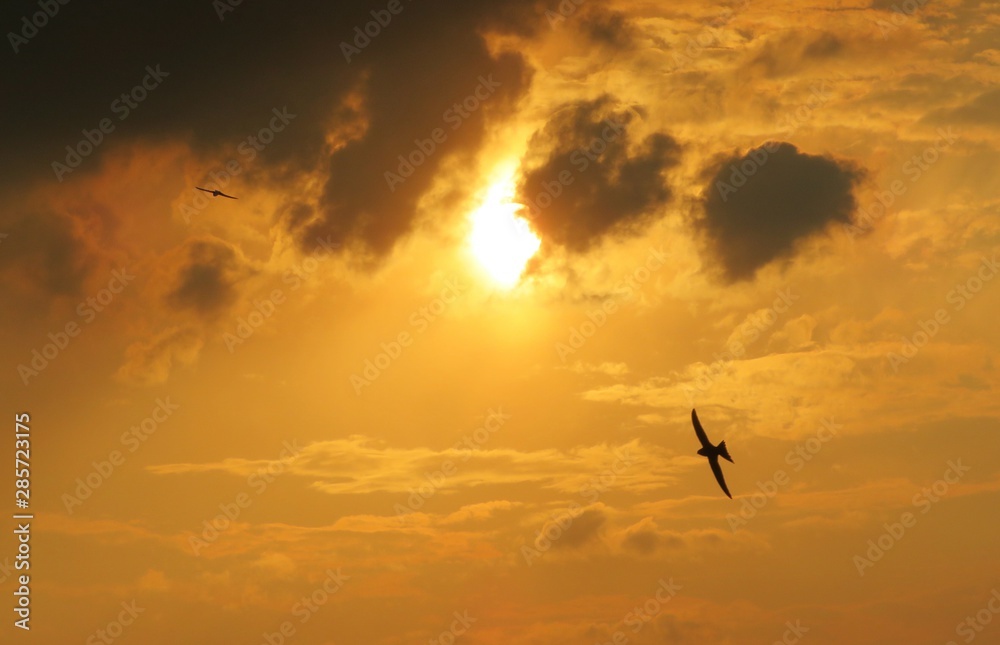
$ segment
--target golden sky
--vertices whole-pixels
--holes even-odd
[[[30,575],[30,633],[8,608],[3,642],[269,645],[770,643],[939,645],[1000,642],[1000,558],[996,550],[1000,493],[1000,278],[1000,2],[667,2],[635,1],[202,2],[13,4],[3,10],[9,50],[0,56],[4,90],[0,193],[1,392],[9,430],[0,450],[13,462],[17,414],[30,414],[30,506],[30,536],[30,570],[16,570],[19,520],[3,520],[0,575],[9,608],[18,603],[19,575]],[[722,465],[733,500],[717,487],[691,425],[693,407],[713,442],[725,440],[735,463]]]

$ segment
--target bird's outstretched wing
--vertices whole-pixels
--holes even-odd
[[[708,448],[713,448],[712,444],[708,440],[707,436],[698,419],[695,409],[692,409],[692,422],[696,433],[703,447]],[[721,475],[719,475],[719,476],[721,480]]]
[[[717,481],[722,489],[729,498],[732,499],[732,497],[725,482],[719,461],[717,457],[714,456],[709,458],[710,465]]]
[[[226,198],[234,199],[238,199],[238,198],[225,194],[220,191],[219,194],[219,196],[228,197]]]
[[[196,189],[206,192],[211,193],[214,191],[206,189],[200,187],[196,187]]]

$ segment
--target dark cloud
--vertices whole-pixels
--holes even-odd
[[[82,129],[94,130],[102,119],[109,118],[114,128],[70,176],[97,170],[97,159],[108,149],[134,138],[162,139],[183,138],[200,151],[235,145],[267,125],[272,108],[287,106],[300,116],[296,135],[279,137],[268,150],[270,160],[296,156],[303,159],[319,150],[319,118],[342,89],[331,61],[316,48],[317,25],[300,32],[303,38],[292,37],[306,16],[313,15],[319,23],[342,16],[316,2],[291,2],[284,6],[244,3],[220,22],[212,3],[185,1],[152,5],[119,2],[68,4],[15,55],[4,57],[3,70],[20,97],[2,106],[3,117],[21,125],[13,146],[0,153],[0,164],[56,180],[50,162],[66,158],[65,145],[75,146],[83,137]],[[155,89],[147,89],[155,81],[147,80],[146,96],[130,105],[121,99],[148,76],[147,66],[164,73]],[[316,84],[313,74],[325,72],[330,82]],[[30,3],[19,3],[26,12]]]
[[[0,255],[0,273],[8,283],[23,291],[27,289],[44,298],[59,296],[75,297],[82,294],[87,277],[91,274],[99,260],[86,243],[78,238],[76,220],[50,211],[33,211],[22,217],[4,225],[3,251]]]
[[[594,100],[569,104],[559,109],[542,130],[532,137],[524,164],[527,168],[520,180],[518,188],[519,199],[526,205],[534,226],[546,243],[554,243],[578,252],[586,251],[597,239],[613,230],[621,230],[640,224],[672,197],[663,173],[678,163],[680,147],[668,134],[651,133],[637,145],[631,132],[640,116],[638,111],[617,108],[610,97],[604,96]]]
[[[507,54],[492,59],[471,25],[455,30],[428,25],[442,42],[449,42],[456,48],[422,48],[415,34],[409,48],[421,52],[421,56],[405,56],[384,65],[376,65],[367,82],[366,101],[369,125],[363,136],[346,144],[329,159],[329,176],[315,220],[297,230],[303,246],[309,246],[316,237],[330,238],[336,244],[359,240],[378,256],[388,252],[399,238],[411,230],[417,202],[435,179],[435,172],[448,156],[474,154],[489,124],[508,114],[527,86],[530,74],[519,55]],[[427,90],[432,81],[434,92]]]
[[[863,176],[862,171],[848,162],[803,153],[789,143],[771,142],[746,153],[725,158],[705,171],[711,179],[705,190],[704,216],[698,223],[725,277],[731,281],[751,278],[759,268],[777,259],[793,255],[796,241],[823,231],[830,222],[849,223],[856,206],[853,189]]]
[[[629,533],[623,541],[623,547],[627,550],[633,551],[642,555],[649,555],[655,551],[659,543],[659,535],[653,530],[646,529]]]
[[[385,2],[294,0],[285,3],[243,2],[220,16],[217,8],[228,3],[197,0],[148,5],[119,1],[67,4],[16,52],[0,58],[0,74],[7,99],[0,103],[0,120],[19,125],[6,136],[0,159],[8,187],[26,179],[59,186],[52,162],[67,162],[67,145],[84,153],[77,169],[62,176],[68,182],[101,169],[101,157],[114,148],[137,141],[185,142],[206,160],[205,174],[221,169],[229,158],[247,162],[238,147],[271,125],[275,109],[295,116],[255,156],[239,179],[283,188],[296,174],[320,172],[328,177],[322,198],[305,213],[298,207],[285,222],[309,248],[316,235],[332,235],[334,243],[351,239],[382,255],[411,228],[416,203],[448,155],[473,155],[487,128],[511,110],[528,85],[531,73],[519,54],[492,55],[483,36],[490,31],[527,34],[545,24],[530,0],[402,3],[402,12],[380,27],[371,12],[386,20]],[[435,128],[444,128],[448,139],[403,183],[391,191],[383,174],[415,148],[415,139],[427,140]],[[475,92],[482,76],[499,84],[453,131],[445,111]],[[37,2],[5,3],[3,24],[20,25],[21,15],[37,12]],[[122,96],[137,87],[137,102],[125,112]],[[100,134],[101,119],[108,119],[114,130]],[[100,143],[88,144],[84,130]],[[149,76],[159,65],[158,82]]]
[[[795,74],[816,63],[839,55],[845,52],[846,43],[840,36],[827,32],[801,31],[797,30],[781,33],[767,39],[754,51],[744,67],[748,71],[756,71],[769,78],[783,77]]]
[[[685,546],[685,541],[680,535],[674,532],[657,529],[655,522],[645,520],[627,529],[622,544],[623,549],[641,555],[648,556],[661,549],[670,548],[681,548]]]
[[[552,542],[554,547],[577,548],[586,544],[597,538],[607,519],[605,513],[598,508],[590,508],[583,512],[573,520],[572,524],[563,531],[558,539]]]
[[[212,316],[225,309],[237,299],[237,284],[248,275],[249,270],[239,253],[226,242],[215,239],[203,239],[190,241],[186,246],[185,259],[177,272],[177,283],[167,296],[169,304],[184,309],[189,309],[205,316]]]
[[[593,42],[618,50],[629,48],[635,44],[638,32],[631,20],[623,13],[615,11],[608,11],[592,5],[588,5],[591,9],[585,12],[581,20],[582,32]]]

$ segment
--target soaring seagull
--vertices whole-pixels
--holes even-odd
[[[232,199],[238,199],[238,198],[226,194],[219,190],[210,190],[199,187],[195,187],[199,190],[206,192],[211,193],[213,197],[223,196]]]
[[[695,410],[692,408],[692,422],[696,433],[702,445],[701,449],[697,451],[697,454],[707,457],[714,475],[720,486],[727,496],[732,500],[732,497],[725,482],[719,461],[719,455],[732,463],[734,463],[728,451],[724,439],[717,447],[710,443],[704,430],[699,421]]]

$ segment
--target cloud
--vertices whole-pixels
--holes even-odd
[[[627,364],[623,362],[612,362],[608,361],[597,364],[577,361],[566,369],[578,374],[592,374],[596,373],[614,377],[620,377],[629,373],[629,369]]]
[[[208,152],[236,144],[265,126],[273,108],[287,105],[300,114],[301,124],[269,147],[267,160],[285,162],[315,155],[321,144],[320,116],[344,87],[343,83],[310,84],[308,76],[323,68],[332,80],[345,76],[334,69],[344,62],[337,49],[337,39],[328,39],[328,57],[316,48],[320,34],[348,12],[343,8],[327,8],[321,2],[302,1],[285,4],[282,21],[260,8],[244,6],[221,22],[210,5],[190,0],[154,8],[123,5],[89,5],[76,8],[74,20],[51,20],[45,28],[46,40],[32,41],[14,62],[14,84],[24,100],[4,104],[2,116],[21,124],[0,156],[0,164],[17,178],[40,169],[48,179],[55,179],[50,162],[65,161],[67,145],[74,147],[107,118],[112,128],[69,177],[98,170],[103,152],[137,138],[153,140],[186,139],[197,151]],[[92,41],[93,30],[121,34],[115,46]],[[161,71],[160,82],[154,89],[142,88],[147,66]],[[305,106],[301,89],[309,86],[316,100]],[[66,64],[65,52],[73,52],[72,64]],[[38,111],[36,105],[49,105],[50,109]],[[314,21],[302,22],[310,14]],[[159,36],[170,32],[170,40]]]
[[[312,488],[334,495],[385,492],[408,495],[415,489],[433,484],[433,488],[444,493],[453,493],[468,487],[485,485],[516,485],[534,481],[541,488],[577,494],[585,485],[591,485],[619,459],[628,459],[625,469],[618,476],[614,487],[626,490],[636,490],[663,485],[664,478],[675,471],[671,454],[655,446],[640,444],[637,440],[615,447],[602,444],[559,450],[471,449],[462,444],[440,450],[423,447],[395,448],[367,436],[353,435],[348,437],[309,444],[293,459],[286,463],[259,459],[230,458],[208,463],[179,463],[150,466],[149,471],[157,475],[222,472],[245,478],[263,468],[280,463],[289,473],[312,480]],[[656,465],[636,466],[654,460]]]
[[[135,342],[126,349],[124,362],[116,373],[119,379],[132,385],[152,385],[162,383],[166,381],[175,362],[190,364],[196,360],[203,345],[203,338],[196,329],[179,327],[166,330],[147,342]]]
[[[237,299],[237,284],[249,274],[249,267],[242,255],[236,248],[221,240],[212,238],[189,241],[185,247],[186,251],[182,265],[178,268],[175,286],[167,295],[168,303],[178,308],[192,310],[201,315],[210,317],[224,310]]]
[[[540,531],[540,536],[536,541],[537,546],[543,537],[551,534],[559,535],[558,539],[552,541],[552,546],[556,548],[569,548],[576,549],[598,540],[601,531],[607,520],[607,514],[599,507],[593,507],[585,510],[573,519],[571,524],[566,528],[565,523],[565,517],[561,517],[558,521],[554,519],[547,522]],[[561,520],[563,526],[558,525]]]
[[[379,41],[357,57],[359,76],[355,77],[364,128],[338,143],[339,147],[323,161],[325,182],[312,217],[305,217],[301,208],[295,215],[299,225],[289,219],[290,229],[305,246],[319,235],[381,258],[400,240],[412,230],[418,201],[433,184],[447,159],[457,156],[472,157],[485,135],[488,125],[509,116],[530,84],[531,71],[520,54],[511,52],[491,53],[482,34],[494,31],[524,31],[520,10],[528,5],[519,1],[498,9],[487,3],[472,2],[445,8],[431,5],[409,7]],[[431,82],[435,91],[426,91]]]
[[[793,144],[770,142],[741,155],[727,156],[705,171],[711,178],[705,189],[704,216],[697,224],[727,280],[733,282],[752,278],[758,269],[778,259],[792,257],[797,241],[821,232],[832,222],[849,223],[856,206],[853,190],[863,177],[863,172],[851,163],[801,152]]]
[[[140,589],[149,591],[162,592],[170,590],[170,582],[166,575],[163,571],[155,569],[149,569],[139,579],[137,584]]]
[[[622,552],[642,556],[651,556],[657,553],[683,549],[689,552],[698,551],[710,551],[717,553],[723,548],[736,551],[747,549],[761,550],[766,548],[766,544],[761,538],[747,534],[737,535],[732,532],[715,529],[695,529],[684,531],[661,529],[652,517],[647,516],[632,525],[611,534],[608,539],[619,546]]]
[[[986,49],[979,52],[974,55],[975,60],[976,58],[993,65],[1000,65],[1000,50],[996,49]]]
[[[996,126],[1000,124],[1000,89],[992,89],[978,95],[969,101],[956,107],[938,109],[930,112],[922,121],[933,124],[958,124]]]
[[[749,60],[744,71],[759,70],[766,78],[773,78],[789,76],[802,72],[803,68],[837,56],[844,52],[846,44],[842,38],[829,32],[814,32],[794,30],[766,39]]]
[[[594,43],[618,50],[628,49],[634,46],[638,33],[630,18],[624,13],[617,11],[609,11],[589,5],[585,5],[589,8],[581,21],[582,30],[589,40]]]
[[[502,511],[510,511],[524,505],[522,502],[514,502],[507,500],[496,500],[485,502],[463,506],[441,519],[441,524],[463,524],[486,519],[491,517]]]
[[[964,373],[958,375],[956,382],[948,384],[954,387],[958,387],[973,390],[988,390],[992,387],[988,381],[976,375]]]
[[[808,314],[804,314],[785,323],[782,328],[776,331],[768,338],[767,349],[771,352],[793,352],[813,348],[816,344],[813,337],[817,324],[817,320]]]
[[[251,563],[251,566],[260,570],[266,574],[279,578],[292,578],[296,572],[296,563],[284,553],[276,552],[269,552],[261,555]]]
[[[563,105],[541,130],[532,137],[524,164],[528,168],[520,179],[517,191],[543,241],[565,247],[573,252],[584,252],[600,238],[612,232],[636,228],[655,213],[656,208],[666,203],[672,194],[662,173],[679,163],[680,147],[674,139],[661,132],[650,133],[639,143],[633,142],[638,110],[618,107],[610,96],[603,96],[591,101],[581,101]]]
[[[243,165],[237,181],[259,188],[310,188],[272,210],[289,213],[284,225],[310,248],[316,236],[331,235],[334,242],[351,242],[380,258],[411,230],[418,200],[430,188],[446,158],[474,155],[490,124],[509,116],[530,84],[531,70],[519,52],[498,52],[487,43],[489,33],[529,34],[541,22],[529,0],[496,3],[476,1],[455,4],[407,3],[376,36],[361,40],[355,32],[373,20],[371,3],[354,0],[334,3],[297,0],[273,7],[243,4],[219,16],[219,4],[183,0],[158,7],[86,5],[75,8],[75,20],[50,20],[43,39],[31,42],[21,56],[0,62],[11,92],[20,99],[0,105],[0,119],[19,124],[0,151],[1,191],[27,180],[54,184],[53,162],[66,163],[68,146],[84,158],[59,180],[65,185],[105,169],[103,159],[112,149],[144,144],[186,144],[207,182],[233,159]],[[401,185],[390,187],[384,177],[439,127],[448,136]],[[115,44],[92,42],[94,31],[120,34]],[[154,89],[142,88],[149,68],[161,70]],[[460,107],[478,90],[481,100],[474,110]],[[277,122],[281,131],[252,140]],[[294,116],[286,124],[275,121],[275,112]],[[493,83],[485,97],[480,78]]]
[[[650,555],[663,545],[678,547],[683,546],[683,541],[674,535],[667,539],[659,531],[651,517],[647,517],[624,530],[622,538],[622,548],[626,551],[630,551],[642,555]]]
[[[31,211],[11,222],[6,222],[3,232],[8,235],[3,241],[3,252],[0,256],[0,277],[21,291],[32,290],[47,299],[54,296],[78,296],[83,293],[86,280],[97,264],[98,254],[78,232],[79,224],[74,218],[45,209],[40,211]]]

